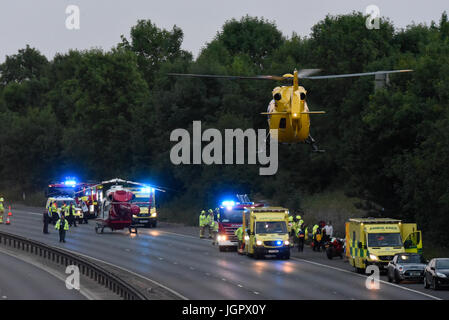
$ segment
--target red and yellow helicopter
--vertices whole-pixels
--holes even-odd
[[[348,74],[313,76],[312,75],[320,71],[320,69],[304,69],[299,71],[295,70],[292,74],[285,74],[282,76],[264,75],[258,76],[237,76],[215,75],[193,74],[169,73],[168,76],[198,77],[209,78],[218,78],[239,80],[240,79],[263,80],[292,81],[292,85],[281,86],[275,87],[272,91],[273,98],[269,104],[267,112],[260,113],[268,116],[269,129],[278,130],[277,138],[279,143],[296,143],[303,142],[311,145],[314,152],[325,152],[319,149],[315,141],[310,134],[310,114],[324,114],[324,111],[310,111],[306,101],[306,96],[307,92],[304,87],[299,85],[299,79],[329,79],[353,77],[375,75],[376,82],[388,80],[388,74],[408,72],[414,71],[409,69],[369,72]]]

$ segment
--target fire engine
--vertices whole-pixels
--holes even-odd
[[[243,220],[243,212],[245,208],[258,207],[262,207],[265,205],[261,203],[258,204],[251,202],[246,194],[244,195],[237,195],[238,202],[231,200],[227,200],[222,202],[219,208],[219,217],[217,214],[217,219],[219,227],[218,231],[217,240],[218,246],[220,251],[224,251],[227,249],[233,248],[237,249],[238,245],[238,240],[235,232],[238,228],[242,226]]]
[[[98,217],[99,207],[99,203],[101,203],[103,194],[102,191],[102,186],[95,183],[79,183],[76,187],[75,195],[75,199],[77,206],[81,209],[83,213],[88,219],[92,219]]]

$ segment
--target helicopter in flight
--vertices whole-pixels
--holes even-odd
[[[270,130],[278,130],[277,139],[279,143],[291,144],[296,143],[306,143],[312,146],[313,152],[325,152],[319,148],[317,144],[310,134],[310,114],[324,114],[326,111],[310,111],[306,101],[306,96],[307,92],[304,87],[299,85],[299,79],[331,79],[374,75],[377,87],[379,80],[384,82],[388,81],[388,74],[396,73],[411,72],[411,69],[381,71],[347,74],[312,76],[322,70],[320,69],[304,69],[300,70],[294,70],[293,74],[285,74],[282,76],[264,75],[254,76],[237,76],[196,74],[168,73],[169,76],[212,78],[219,78],[237,80],[243,79],[260,80],[290,81],[290,85],[278,86],[272,90],[272,99],[268,106],[267,112],[260,113],[268,117],[268,125]]]

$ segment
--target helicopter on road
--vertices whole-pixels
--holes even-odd
[[[314,152],[324,152],[324,150],[320,150],[316,142],[310,134],[310,114],[324,114],[326,111],[310,111],[306,101],[306,96],[307,92],[304,87],[299,85],[299,79],[331,79],[374,75],[377,83],[380,79],[384,81],[388,80],[388,74],[408,72],[414,71],[409,69],[369,72],[348,74],[311,76],[322,70],[319,69],[303,69],[299,71],[294,70],[293,74],[285,74],[282,76],[264,75],[254,76],[238,76],[216,75],[194,74],[168,73],[169,76],[195,77],[210,78],[219,78],[237,80],[263,80],[290,81],[292,85],[278,86],[272,90],[272,95],[273,99],[269,103],[267,112],[262,112],[261,115],[267,115],[268,119],[268,125],[270,130],[277,130],[277,139],[279,143],[291,144],[300,142],[310,144]]]

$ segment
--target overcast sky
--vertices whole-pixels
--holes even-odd
[[[413,22],[430,24],[432,20],[438,22],[443,11],[449,12],[449,0],[441,0],[414,1],[408,0],[312,0],[308,1],[298,0],[267,1],[261,0],[117,0],[0,0],[0,62],[4,61],[6,55],[12,55],[27,44],[38,49],[50,59],[58,52],[67,52],[70,48],[85,49],[96,47],[108,50],[119,42],[121,33],[128,37],[130,28],[140,19],[151,19],[158,27],[169,29],[176,24],[184,31],[183,49],[190,51],[196,56],[202,47],[214,37],[226,20],[242,17],[247,14],[265,18],[276,23],[277,27],[288,37],[293,31],[303,36],[309,35],[311,27],[328,14],[343,14],[358,11],[365,12],[367,5],[375,5],[379,8],[381,16],[389,17],[396,27],[405,27]],[[68,5],[77,5],[80,10],[80,30],[70,30],[66,29],[66,9]]]

